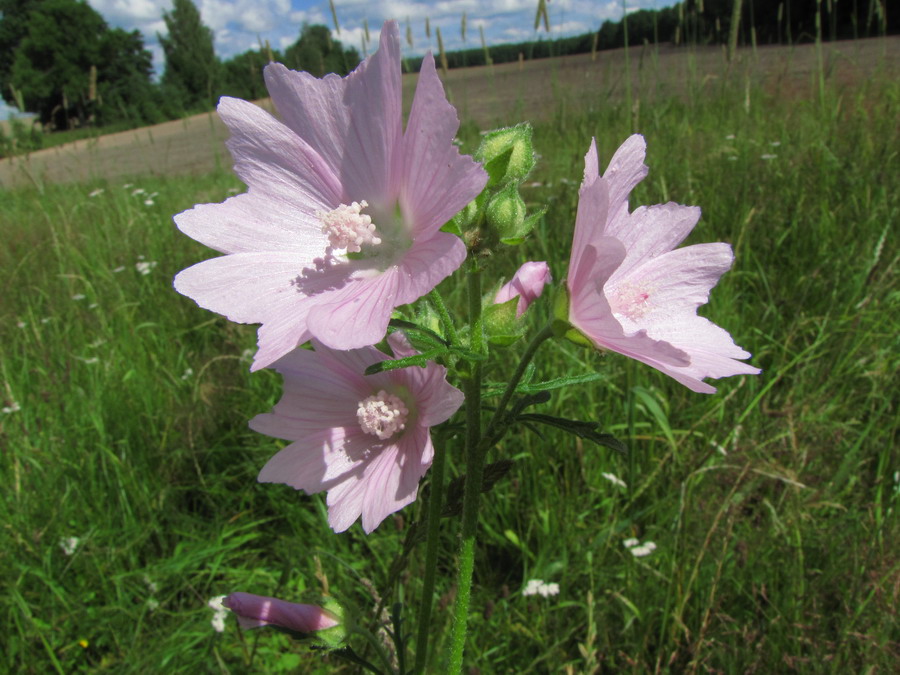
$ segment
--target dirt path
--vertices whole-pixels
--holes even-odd
[[[23,157],[0,160],[0,186],[6,188],[43,182],[72,182],[150,174],[163,175],[201,173],[232,163],[224,144],[228,132],[214,112],[136,130],[122,132],[42,150]],[[450,71],[443,81],[463,120],[471,120],[482,129],[526,119],[534,121],[550,118],[562,104],[587,107],[618,99],[624,89],[625,50],[599,52],[595,61],[588,54],[567,57]],[[666,45],[656,51],[649,47],[630,49],[633,94],[643,100],[698,91],[725,78],[751,79],[767,88],[792,96],[808,96],[813,89],[817,60],[814,45],[761,47],[754,53],[744,49],[729,69],[720,47],[679,49]],[[876,75],[900,72],[900,37],[823,44],[823,60],[828,78],[846,86]],[[404,101],[409,106],[416,76],[404,76]],[[268,99],[257,103],[269,109]]]

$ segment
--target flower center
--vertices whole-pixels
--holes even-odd
[[[611,308],[615,314],[619,314],[635,322],[642,318],[654,308],[651,299],[651,288],[645,286],[626,283],[616,287],[609,297]]]
[[[381,389],[377,394],[368,397],[360,402],[357,411],[357,418],[361,428],[365,433],[376,436],[382,440],[386,440],[405,428],[409,410],[401,399],[397,396],[389,393]]]
[[[361,246],[365,244],[378,245],[382,241],[378,234],[370,216],[360,213],[362,209],[367,207],[368,203],[365,200],[348,205],[342,204],[330,212],[321,212],[317,214],[322,220],[322,231],[328,235],[330,246],[335,249],[345,249],[349,253],[357,253],[361,251]]]

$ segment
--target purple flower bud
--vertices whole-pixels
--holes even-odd
[[[316,605],[292,603],[275,598],[236,591],[225,598],[221,603],[235,613],[242,628],[249,629],[271,624],[300,633],[310,633],[331,628],[340,624],[335,615]]]
[[[549,267],[546,262],[526,262],[519,269],[508,283],[501,287],[494,299],[494,305],[506,302],[518,296],[519,300],[517,306],[517,317],[521,317],[532,302],[541,295],[544,285],[552,281]]]

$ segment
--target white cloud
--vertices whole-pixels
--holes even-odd
[[[400,23],[405,53],[415,55],[437,48],[435,29],[440,26],[445,49],[476,48],[480,45],[479,26],[483,26],[489,46],[505,42],[530,40],[536,36],[547,37],[542,27],[537,34],[534,29],[536,0],[354,0],[334,0],[341,29],[339,36],[334,29],[330,8],[326,0],[194,0],[204,23],[214,31],[216,51],[221,58],[226,59],[268,40],[274,46],[283,49],[295,42],[304,23],[327,25],[342,43],[360,50],[364,19],[368,21],[370,30],[369,53],[377,47],[377,36],[383,20],[396,19]],[[144,35],[146,47],[152,52],[157,73],[162,73],[164,62],[157,35],[167,33],[162,14],[172,9],[172,0],[87,0],[111,25],[129,30],[138,30]],[[578,34],[598,29],[605,19],[620,19],[623,9],[620,0],[554,0],[547,4],[552,35],[556,37]],[[629,0],[628,11],[642,8],[659,8],[673,4],[673,0]],[[414,45],[412,50],[405,46],[406,21],[411,23]],[[467,18],[467,39],[463,43],[460,28],[463,11]],[[425,18],[430,20],[432,31],[431,39],[425,35]]]

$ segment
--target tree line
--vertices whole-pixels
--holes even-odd
[[[156,123],[211,109],[222,94],[253,100],[267,95],[261,71],[269,61],[279,61],[292,68],[320,75],[333,71],[344,76],[360,62],[359,52],[332,39],[327,26],[304,25],[297,40],[281,53],[264,44],[222,62],[214,52],[212,31],[203,24],[193,0],[174,0],[172,9],[162,15],[169,34],[159,38],[165,57],[165,70],[158,82],[153,79],[152,53],[146,49],[141,32],[109,27],[100,14],[81,0],[0,0],[0,91],[5,101],[23,111],[34,113],[44,129],[50,131],[89,126],[138,126]]]
[[[264,44],[222,62],[215,54],[212,31],[203,24],[193,0],[173,0],[172,10],[162,15],[169,35],[158,36],[165,55],[165,70],[158,82],[153,79],[152,56],[139,32],[109,27],[99,13],[82,0],[0,0],[0,93],[5,101],[23,111],[35,113],[44,130],[62,130],[88,126],[136,126],[152,124],[211,109],[222,94],[253,100],[267,95],[261,71],[269,61],[279,61],[293,69],[304,70],[318,76],[331,72],[345,75],[360,62],[359,52],[333,39],[327,26],[304,25],[297,40],[281,53]],[[733,19],[737,17],[736,36],[745,45],[812,41],[819,32],[823,39],[856,38],[896,31],[900,17],[900,3],[877,0],[686,0],[669,8],[631,12],[624,21],[605,21],[596,32],[554,40],[537,40],[447,53],[446,60],[451,68],[547,57],[618,48],[626,44],[724,44],[730,36]],[[418,70],[422,58],[405,60],[407,69]]]
[[[685,0],[672,6],[656,10],[640,10],[629,13],[626,20],[604,21],[598,30],[580,35],[552,40],[536,40],[449,52],[445,55],[449,69],[515,61],[520,58],[531,59],[586,53],[625,47],[626,41],[631,45],[653,44],[694,45],[727,44],[737,4],[737,43],[745,46],[771,44],[792,44],[815,41],[817,35],[816,18],[818,9],[822,40],[852,39],[895,33],[900,25],[900,3],[883,0],[852,0],[840,2],[836,0]],[[408,59],[409,69],[418,70],[422,58]]]

